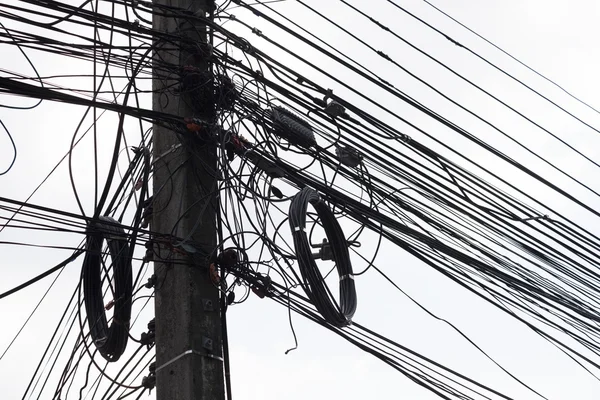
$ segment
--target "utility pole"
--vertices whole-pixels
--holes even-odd
[[[153,182],[154,193],[152,231],[171,237],[184,238],[197,246],[194,262],[190,262],[189,254],[184,256],[173,251],[172,244],[167,245],[154,242],[154,249],[161,254],[154,257],[156,278],[155,305],[156,380],[157,400],[225,400],[222,336],[218,290],[211,279],[209,255],[217,247],[217,150],[215,145],[205,145],[186,139],[167,128],[155,124],[153,132],[154,175]],[[153,88],[153,109],[182,117],[194,117],[207,121],[215,122],[215,108],[212,96],[212,76],[207,51],[208,37],[207,28],[201,18],[209,15],[213,0],[155,0],[154,4],[188,10],[176,17],[167,15],[170,11],[158,9],[153,18],[154,30],[186,37],[179,45],[155,41]],[[194,100],[191,93],[178,93],[181,84],[177,70],[172,75],[157,66],[165,62],[195,70],[206,81],[202,85],[211,89],[199,92],[205,97],[200,99],[201,106],[197,108],[198,92]]]

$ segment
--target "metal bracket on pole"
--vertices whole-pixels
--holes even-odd
[[[195,350],[188,350],[170,360],[164,364],[156,368],[156,372],[177,361],[187,355],[188,355],[192,354],[209,358],[217,360],[223,362],[223,358],[212,354],[199,352]]]
[[[160,160],[161,159],[180,148],[183,145],[180,143],[176,144],[174,144],[166,151],[161,154],[157,157],[156,156],[152,162],[154,164]]]
[[[214,311],[214,305],[212,300],[210,299],[202,299],[203,310],[206,311]]]
[[[213,341],[212,339],[205,336],[203,336],[202,339],[202,345],[206,350],[211,351],[213,350]]]

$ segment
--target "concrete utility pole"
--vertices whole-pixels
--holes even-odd
[[[154,250],[160,248],[161,257],[155,256],[156,290],[155,306],[156,316],[156,380],[157,400],[225,400],[222,337],[219,303],[219,292],[211,280],[207,255],[217,247],[216,217],[217,213],[217,153],[216,146],[195,144],[191,141],[181,145],[182,139],[168,129],[155,125],[153,133],[154,159],[154,194],[152,231],[185,238],[199,246],[193,266],[188,257],[175,254],[164,245],[155,244]],[[172,43],[157,42],[158,48],[153,59],[194,68],[204,80],[203,86],[211,89],[205,92],[198,108],[198,92],[193,102],[190,93],[177,94],[180,83],[175,76],[158,69],[154,70],[153,88],[160,94],[154,94],[153,110],[185,117],[194,117],[207,121],[215,121],[215,109],[212,95],[212,75],[206,52],[208,37],[207,28],[201,21],[191,22],[184,17],[153,15],[153,29],[176,35],[183,35],[187,38],[177,50]],[[155,0],[154,3],[188,10],[187,15],[206,16],[210,12],[211,0]]]

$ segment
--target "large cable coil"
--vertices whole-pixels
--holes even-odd
[[[119,222],[110,217],[100,216],[98,221],[90,223],[87,230],[86,245],[86,253],[82,268],[82,279],[86,312],[91,337],[100,354],[108,361],[112,362],[117,361],[124,352],[127,344],[132,304],[132,293],[133,289],[130,250],[125,232],[119,226]],[[105,309],[102,290],[102,270],[103,244],[106,239],[112,265],[114,288],[114,298],[112,304],[114,311],[112,322],[109,327]]]
[[[293,237],[299,267],[303,280],[303,288],[308,296],[325,320],[338,327],[343,327],[349,325],[356,309],[357,299],[354,278],[346,239],[340,226],[332,211],[315,190],[306,187],[294,196],[289,209],[289,222]],[[339,276],[340,301],[338,305],[326,284],[322,275],[314,259],[306,232],[306,217],[309,203],[316,210],[329,242]]]

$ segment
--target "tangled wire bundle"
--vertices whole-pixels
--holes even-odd
[[[330,323],[338,327],[343,327],[349,325],[356,309],[357,299],[353,273],[347,243],[342,230],[334,214],[315,190],[306,187],[295,195],[291,203],[289,213],[289,221],[292,232],[298,262],[303,281],[303,287],[309,298],[324,318]],[[340,279],[340,301],[338,306],[325,282],[312,254],[310,244],[306,232],[306,216],[309,203],[314,207],[321,221],[329,242]]]
[[[86,253],[83,265],[82,275],[85,305],[91,337],[102,356],[108,361],[117,361],[124,352],[127,344],[132,305],[131,301],[133,288],[131,262],[128,243],[124,230],[118,226],[119,222],[110,217],[101,216],[97,222],[90,223],[87,234],[86,243]],[[105,239],[106,239],[111,260],[114,280],[114,316],[109,327],[103,300],[101,270],[102,272],[102,247]]]

